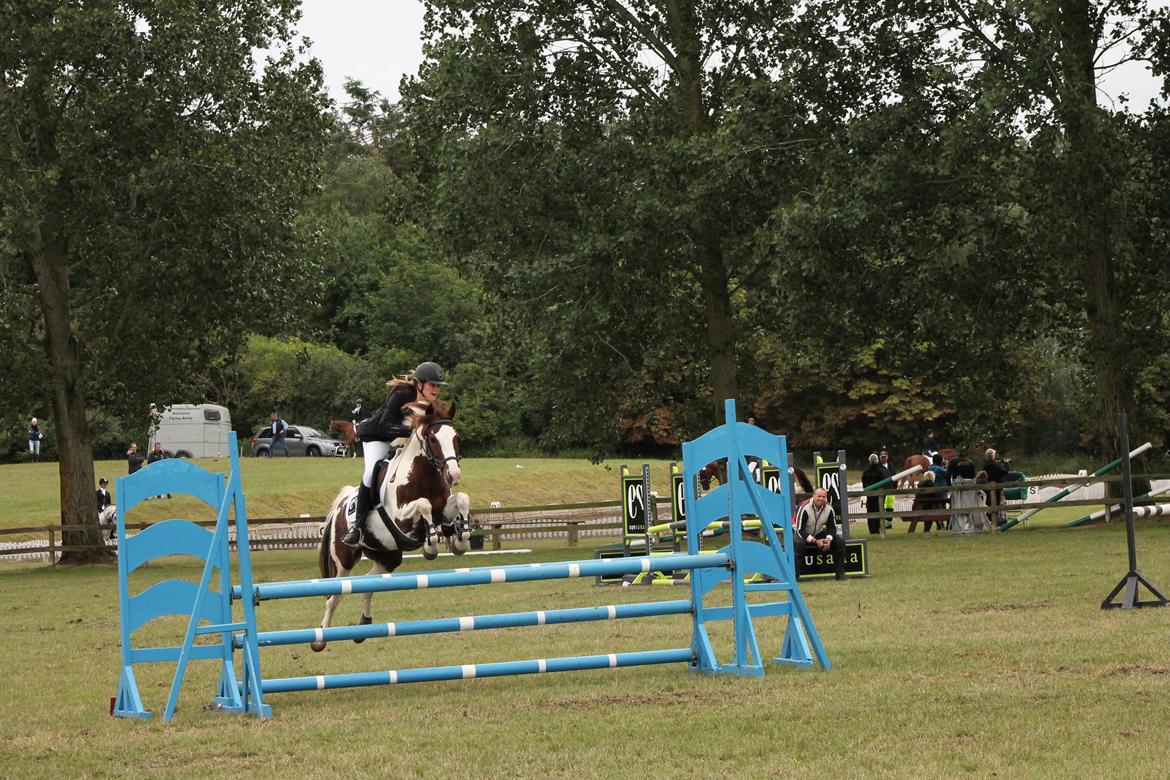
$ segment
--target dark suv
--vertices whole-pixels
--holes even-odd
[[[289,425],[287,429],[285,439],[290,456],[343,456],[347,450],[345,444],[331,438],[326,434],[310,426],[298,425]],[[270,426],[265,426],[253,436],[251,450],[253,456],[268,457],[271,446],[272,431]],[[283,456],[283,449],[277,447],[277,456]]]

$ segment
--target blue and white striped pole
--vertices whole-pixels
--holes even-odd
[[[611,668],[670,663],[691,663],[694,654],[690,648],[670,649],[598,655],[423,668],[362,673],[355,673],[269,679],[262,680],[262,693],[275,693],[452,680]]]
[[[689,599],[624,605],[615,605],[421,620],[361,625],[262,632],[258,634],[258,644],[262,647],[327,641],[342,641],[508,628],[684,614],[690,614],[693,608]],[[243,645],[243,637],[238,635],[235,641],[237,648]]]
[[[295,583],[262,583],[254,585],[255,598],[263,600],[340,595],[517,582],[602,576],[615,576],[643,572],[726,567],[731,559],[724,553],[695,555],[668,555],[535,564],[527,567],[487,567],[445,572],[337,578]],[[235,597],[241,595],[236,588]]]

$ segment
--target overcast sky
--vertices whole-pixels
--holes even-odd
[[[299,31],[311,39],[313,52],[323,65],[327,90],[336,101],[344,99],[343,84],[347,77],[356,78],[395,102],[399,97],[398,85],[403,76],[415,73],[422,59],[420,35],[423,21],[423,3],[419,0],[302,0],[303,15]],[[1130,110],[1141,112],[1157,93],[1158,84],[1140,64],[1131,63],[1115,71],[1103,81],[1101,101],[1107,108],[1123,91],[1131,95]]]

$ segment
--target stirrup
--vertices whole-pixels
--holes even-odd
[[[355,522],[355,524],[348,530],[346,534],[341,540],[342,543],[351,546],[359,546],[362,538],[362,530],[359,523]]]

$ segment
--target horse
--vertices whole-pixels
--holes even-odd
[[[356,510],[356,486],[345,486],[337,494],[325,519],[319,551],[319,567],[322,578],[347,577],[364,555],[372,561],[369,574],[391,573],[401,564],[404,552],[422,547],[424,557],[430,560],[437,557],[440,533],[452,554],[461,556],[468,548],[470,537],[470,500],[466,493],[451,491],[460,481],[459,435],[453,421],[455,410],[454,404],[438,413],[427,413],[424,404],[412,403],[405,407],[412,430],[404,448],[395,461],[391,474],[384,468],[374,474],[381,505],[366,522],[367,532],[359,546],[346,545],[341,541],[349,527],[350,517]],[[328,628],[341,598],[340,594],[327,598],[321,627]],[[370,625],[372,592],[364,595],[361,625]],[[326,643],[320,639],[310,645],[315,652],[323,650]],[[440,523],[434,523],[438,512]]]
[[[355,427],[352,421],[336,419],[332,419],[329,424],[328,431],[331,434],[342,433],[350,453],[350,457],[356,457],[357,453]]]
[[[720,484],[727,484],[727,463],[725,459],[709,462],[699,471],[698,476],[700,485],[704,491],[710,490],[712,479],[718,480]],[[815,488],[803,470],[795,466],[791,466],[794,476],[801,487],[801,492],[811,494]]]
[[[898,488],[913,488],[922,473],[929,470],[932,463],[930,458],[922,454],[916,454],[906,457],[901,472],[919,465],[923,467],[921,471],[903,478],[899,484]],[[944,466],[959,454],[956,449],[950,448],[940,448],[939,450]]]

